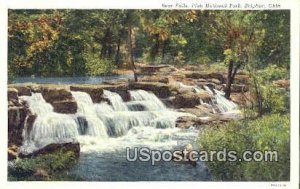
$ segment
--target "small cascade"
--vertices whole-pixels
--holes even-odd
[[[24,139],[22,148],[20,149],[24,154],[29,153],[36,150],[41,148],[48,144],[52,143],[56,143],[65,142],[66,140],[70,140],[74,139],[79,135],[77,127],[77,124],[75,120],[71,115],[55,113],[51,104],[47,103],[44,99],[41,93],[33,93],[32,96],[21,96],[20,98],[24,100],[28,103],[31,112],[37,115],[37,117],[31,129],[26,127],[23,132]]]
[[[32,96],[21,96],[20,99],[27,102],[29,106],[32,113],[42,116],[47,114],[53,112],[53,106],[52,108],[51,104],[47,103],[46,102],[43,97],[41,93],[33,93]]]
[[[105,126],[101,119],[98,117],[95,105],[93,103],[91,98],[87,93],[83,92],[73,92],[72,90],[72,94],[78,105],[77,116],[84,117],[85,117],[86,120],[88,125],[87,131],[87,135],[100,137],[101,138],[106,138],[108,137]],[[83,128],[82,124],[80,127]],[[81,123],[80,121],[79,124]]]
[[[126,105],[126,103],[125,105],[121,97],[121,96],[116,93],[105,90],[103,92],[105,98],[109,99],[110,102],[112,106],[115,111],[127,111],[128,109]]]
[[[180,82],[176,82],[176,86],[179,88],[186,89],[194,89],[192,90],[196,93],[200,93],[205,91],[212,95],[213,98],[208,102],[204,102],[201,98],[199,103],[204,104],[208,104],[212,109],[214,113],[224,113],[233,112],[238,110],[238,106],[233,102],[229,100],[224,97],[224,93],[220,91],[215,89],[211,89],[211,88],[207,86],[203,86],[204,89],[201,88],[197,86],[192,86],[184,85],[184,84]]]
[[[213,104],[217,106],[217,107],[221,114],[222,113],[233,111],[238,109],[238,106],[233,102],[229,100],[224,97],[224,93],[215,89],[211,89],[207,86],[204,86],[205,90],[215,97],[215,101],[213,101]],[[215,91],[212,91],[213,90]]]
[[[144,107],[145,107],[146,110],[167,110],[166,106],[151,92],[149,92],[142,90],[133,90],[135,91],[130,91],[131,100],[133,101],[130,105],[135,104],[139,104]]]

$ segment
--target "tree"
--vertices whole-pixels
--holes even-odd
[[[264,36],[265,31],[264,31],[261,18],[261,12],[247,11],[222,11],[218,12],[213,12],[211,17],[212,21],[212,29],[211,33],[212,37],[217,37],[222,43],[224,55],[224,61],[227,65],[227,75],[225,91],[225,97],[229,99],[231,92],[231,86],[234,81],[235,76],[240,69],[243,68],[253,54],[254,53],[249,53],[250,49],[252,50],[260,47]]]

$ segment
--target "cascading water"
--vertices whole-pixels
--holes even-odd
[[[209,103],[215,113],[219,112],[220,113],[224,114],[225,113],[232,113],[239,114],[238,107],[235,103],[229,100],[224,97],[224,93],[216,89],[212,89],[209,87],[205,85],[203,86],[204,90],[197,86],[192,86],[184,85],[184,84],[180,82],[176,82],[176,86],[179,88],[188,89],[194,89],[192,90],[196,93],[200,93],[205,91],[207,92],[213,97]],[[200,103],[203,104],[207,104],[201,99],[200,98]]]
[[[82,92],[72,92],[72,94],[76,101],[78,106],[77,116],[79,117],[83,117],[86,119],[87,123],[87,130],[85,134],[92,136],[96,136],[103,139],[108,137],[106,130],[106,128],[103,122],[97,115],[96,107],[95,106],[92,101],[91,97],[86,93]],[[79,127],[83,127],[81,126],[79,121]]]
[[[81,148],[81,154],[79,163],[71,172],[88,180],[200,180],[205,180],[209,179],[209,175],[204,171],[205,168],[201,162],[197,169],[190,170],[188,166],[174,163],[162,163],[154,168],[150,164],[138,162],[131,163],[126,161],[125,147],[146,147],[157,150],[169,150],[182,147],[189,143],[195,143],[199,132],[195,128],[185,129],[180,129],[175,127],[176,119],[180,116],[192,116],[188,114],[176,112],[169,109],[152,93],[141,90],[134,91],[129,91],[131,99],[129,102],[123,102],[122,98],[116,93],[108,91],[104,91],[104,96],[109,102],[103,102],[95,104],[87,93],[71,91],[73,96],[78,106],[77,114],[61,114],[53,112],[52,106],[45,101],[40,93],[36,93],[29,97],[21,97],[27,101],[32,112],[38,115],[32,129],[29,134],[25,139],[22,151],[28,153],[50,143],[57,143],[75,139],[80,142]],[[159,173],[167,170],[170,172]],[[196,175],[191,177],[191,174]]]
[[[41,93],[35,93],[30,96],[25,96],[19,97],[27,102],[29,106],[31,111],[37,115],[37,117],[30,131],[27,131],[28,128],[25,128],[23,132],[24,141],[23,145],[20,150],[24,154],[30,153],[47,145],[51,143],[58,143],[72,141],[79,135],[75,119],[71,115],[61,114],[53,112],[53,107],[43,99]]]
[[[215,89],[213,89],[214,91],[207,86],[204,86],[205,90],[215,97],[216,100],[214,104],[215,105],[219,108],[218,109],[221,113],[232,112],[238,110],[238,106],[233,102],[229,100],[224,97],[224,93]]]

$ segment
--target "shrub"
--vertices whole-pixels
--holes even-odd
[[[278,67],[277,65],[269,65],[264,69],[260,70],[258,74],[261,78],[262,81],[266,82],[270,82],[276,80],[289,78],[289,71],[285,68]]]
[[[102,59],[100,58],[96,55],[90,55],[85,59],[87,60],[86,67],[87,71],[87,75],[94,76],[99,76],[112,74],[113,69],[117,68],[116,67],[113,62],[112,60],[108,59]]]
[[[8,176],[9,180],[35,180],[33,174],[39,169],[45,170],[50,176],[50,180],[53,177],[57,178],[56,177],[55,175],[68,169],[74,165],[76,165],[75,164],[77,160],[75,156],[74,152],[68,151],[69,152],[62,151],[58,151],[58,152],[51,154],[40,155],[40,156],[33,158],[18,159],[16,160],[8,166]]]
[[[272,115],[265,116],[256,120],[248,120],[229,122],[224,125],[220,125],[204,128],[199,137],[200,149],[208,151],[215,150],[223,150],[225,147],[228,151],[231,150],[236,151],[240,158],[242,154],[245,150],[256,151],[262,151],[269,150],[278,152],[278,162],[257,162],[253,161],[249,162],[241,161],[232,162],[226,161],[227,162],[218,161],[206,162],[213,175],[215,180],[229,180],[238,181],[242,180],[247,181],[285,181],[289,180],[290,161],[289,130],[289,115],[283,115],[274,114]]]
[[[289,102],[289,92],[283,89],[278,88],[278,87],[273,84],[262,85],[262,89],[263,107],[265,112],[272,113],[288,113],[290,108],[289,107],[290,103]]]

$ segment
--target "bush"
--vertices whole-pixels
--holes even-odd
[[[11,163],[8,167],[8,176],[9,180],[36,180],[34,176],[33,176],[35,172],[39,169],[45,170],[50,176],[49,180],[50,179],[57,178],[56,175],[61,173],[62,172],[67,170],[74,165],[75,165],[77,160],[75,156],[74,152],[68,151],[69,152],[62,151],[58,151],[58,152],[51,154],[40,155],[40,156],[34,158],[18,159]]]
[[[97,76],[108,75],[112,74],[113,69],[117,68],[116,67],[113,62],[112,60],[108,59],[102,59],[100,58],[96,55],[90,55],[85,59],[87,60],[86,67],[87,71],[87,75],[92,76]]]
[[[289,104],[290,97],[289,92],[283,89],[278,88],[278,87],[273,84],[262,85],[262,92],[263,104],[264,112],[271,113],[288,113],[290,108],[289,109],[290,103]]]
[[[285,181],[289,180],[290,153],[289,124],[289,115],[283,115],[273,114],[254,120],[247,120],[230,122],[224,125],[209,127],[204,128],[200,135],[199,139],[200,149],[208,151],[228,149],[227,151],[232,150],[237,152],[239,158],[241,158],[242,153],[247,150],[254,151],[262,151],[269,150],[278,152],[278,162],[257,162],[253,161],[249,162],[238,161],[234,162],[225,161],[225,162],[215,160],[211,162],[206,162],[213,175],[215,180],[248,181]]]
[[[285,68],[278,67],[277,65],[270,65],[265,68],[265,69],[258,71],[258,75],[260,76],[262,81],[265,82],[270,82],[276,80],[289,78],[289,71]]]

